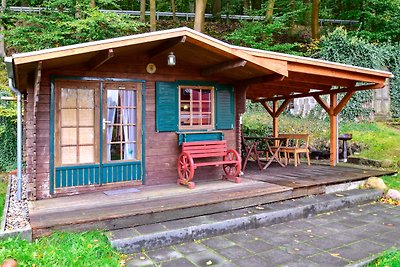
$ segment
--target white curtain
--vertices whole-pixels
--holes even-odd
[[[124,152],[124,160],[135,159],[136,157],[136,98],[136,91],[127,90],[125,91],[120,91],[121,95],[122,102],[122,106],[127,107],[122,109],[122,118],[124,137]]]
[[[118,90],[107,90],[107,117],[107,121],[111,122],[111,124],[115,123],[116,108],[114,107],[118,105]],[[114,126],[110,125],[107,125],[107,143],[109,143],[112,141],[113,131]],[[111,144],[107,144],[107,161],[111,161]]]

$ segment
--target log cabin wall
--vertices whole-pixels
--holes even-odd
[[[178,135],[174,132],[156,132],[156,125],[155,114],[156,110],[155,101],[155,85],[157,81],[173,81],[177,80],[208,81],[227,83],[227,81],[212,77],[201,77],[199,71],[186,64],[182,64],[177,57],[177,65],[172,67],[167,66],[166,57],[163,57],[159,60],[151,60],[157,67],[157,71],[153,74],[147,74],[146,65],[151,62],[145,58],[138,57],[134,58],[114,58],[95,70],[88,70],[88,65],[73,65],[59,69],[51,69],[44,67],[37,106],[36,122],[36,135],[26,136],[26,144],[36,143],[36,162],[27,162],[27,174],[36,179],[36,199],[50,198],[50,166],[49,161],[51,156],[50,151],[50,84],[52,75],[61,76],[119,78],[145,80],[145,125],[145,135],[144,139],[145,145],[145,185],[153,185],[171,183],[175,183],[177,178],[177,160],[180,150],[178,143]],[[213,179],[220,177],[222,173],[222,167],[204,167],[196,170],[194,180]],[[240,144],[237,133],[239,131],[237,127],[239,117],[236,115],[234,129],[230,130],[223,130],[224,136],[228,143],[228,147],[237,149]],[[243,101],[243,94],[235,93],[235,104],[238,97]],[[28,104],[34,99],[29,100],[29,95],[33,93],[33,88],[28,88]],[[28,105],[26,115],[33,111],[33,105]],[[26,156],[32,155],[33,149]],[[243,103],[239,104],[243,108]],[[235,110],[238,107],[236,103]]]

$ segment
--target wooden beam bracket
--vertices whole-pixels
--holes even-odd
[[[88,64],[90,70],[94,70],[98,68],[109,60],[114,57],[114,53],[113,49],[109,49],[107,50],[101,51],[94,56],[89,62]]]
[[[238,60],[234,60],[215,65],[208,68],[203,69],[201,72],[202,75],[205,76],[213,75],[214,74],[225,71],[241,67],[244,67],[247,63],[247,61],[245,60],[240,59]]]
[[[164,42],[152,49],[152,50],[148,52],[148,56],[150,60],[151,59],[164,52],[171,49],[175,46],[181,43],[185,43],[186,41],[186,36],[182,36],[184,37],[180,37],[172,38]]]

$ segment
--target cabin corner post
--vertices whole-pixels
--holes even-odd
[[[278,130],[279,120],[279,114],[277,114],[278,108],[278,101],[274,99],[273,104],[273,136],[276,137],[278,136],[279,128]]]
[[[334,111],[336,106],[337,106],[337,95],[335,92],[334,94],[330,94],[330,106],[329,110],[330,128],[330,166],[336,166],[337,162],[337,140],[338,135],[337,130],[338,130],[337,123],[337,115]]]
[[[235,111],[236,129],[236,147],[238,151],[241,151],[241,142],[242,126],[242,114],[246,112],[246,94],[247,86],[243,86],[237,85],[238,86],[234,86],[234,94],[236,99],[235,104],[236,113]]]

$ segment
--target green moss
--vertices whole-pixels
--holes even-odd
[[[67,233],[56,233],[48,237],[44,237],[36,240],[32,243],[23,240],[12,238],[6,240],[0,241],[0,259],[12,258],[16,260],[20,266],[65,266],[120,266],[120,263],[126,256],[113,251],[104,234],[100,232],[94,231],[79,234]]]

